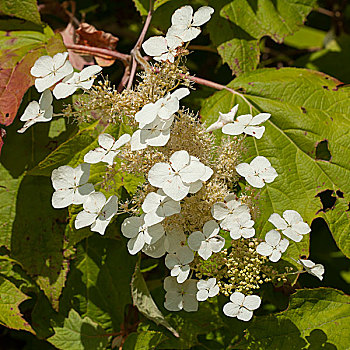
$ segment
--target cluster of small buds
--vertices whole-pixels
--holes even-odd
[[[92,88],[95,75],[102,70],[99,66],[90,66],[77,74],[67,60],[67,53],[41,57],[34,65],[32,71],[38,91],[43,93],[39,101],[30,103],[21,119],[26,122],[20,133],[36,122],[51,120],[53,115],[51,87],[56,98],[64,98],[72,94],[79,88],[89,92],[90,99],[84,104],[80,99],[74,107],[77,118],[98,119],[110,123],[127,123],[133,130],[131,135],[126,133],[117,138],[106,133],[99,135],[97,147],[84,154],[84,163],[76,167],[62,166],[52,172],[52,183],[55,190],[52,197],[52,207],[63,208],[72,204],[84,206],[75,218],[75,229],[86,227],[103,235],[108,225],[117,213],[133,213],[122,222],[121,231],[128,240],[127,247],[130,254],[143,253],[154,258],[165,256],[165,264],[171,274],[164,279],[165,299],[164,306],[171,311],[197,311],[198,304],[221,293],[231,299],[223,308],[224,315],[248,321],[261,303],[260,297],[252,294],[264,283],[272,281],[287,281],[287,274],[307,272],[321,279],[324,272],[323,266],[301,258],[296,262],[302,266],[302,271],[280,274],[270,266],[270,262],[278,262],[288,247],[290,239],[298,243],[311,229],[296,210],[286,210],[281,216],[275,212],[268,220],[276,227],[266,234],[264,243],[256,239],[255,219],[257,215],[250,196],[243,194],[236,196],[239,175],[251,186],[259,189],[274,181],[278,175],[267,158],[258,155],[249,163],[239,163],[243,149],[242,140],[246,137],[262,138],[265,131],[263,124],[271,117],[270,113],[249,114],[236,116],[239,106],[235,105],[228,113],[220,113],[217,121],[206,128],[194,114],[180,106],[184,98],[190,94],[190,83],[186,79],[187,69],[181,66],[181,58],[187,54],[187,43],[202,32],[199,27],[209,20],[214,10],[206,5],[194,12],[191,6],[184,6],[174,12],[171,26],[165,36],[150,37],[142,46],[145,52],[159,62],[153,66],[145,61],[145,72],[140,75],[141,80],[135,89],[126,89],[119,93],[105,81]],[[106,164],[106,174],[100,186],[107,190],[120,170],[144,177],[144,182],[131,200],[123,203],[114,195],[107,198],[89,182],[90,166],[101,162]],[[211,132],[220,129],[225,135],[221,145],[217,145]],[[64,113],[72,113],[73,107],[69,106]]]

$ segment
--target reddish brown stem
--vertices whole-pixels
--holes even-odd
[[[116,51],[96,47],[92,47],[83,45],[69,44],[65,44],[66,48],[78,51],[89,53],[95,56],[97,56],[104,57],[109,56],[122,61],[126,63],[130,63],[131,56],[126,54],[121,53]]]

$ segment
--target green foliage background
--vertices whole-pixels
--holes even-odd
[[[203,34],[193,42],[187,64],[192,74],[230,87],[238,93],[201,86],[183,101],[185,105],[199,111],[200,117],[209,122],[216,120],[219,111],[228,112],[236,103],[240,104],[239,114],[249,113],[251,103],[254,114],[264,111],[272,114],[262,140],[247,139],[244,157],[247,162],[260,153],[267,157],[279,174],[275,182],[266,185],[259,195],[260,215],[255,226],[260,238],[272,227],[266,220],[272,212],[282,213],[286,209],[296,209],[312,227],[311,238],[289,248],[290,258],[305,256],[325,265],[326,273],[322,284],[312,276],[301,275],[294,285],[279,287],[267,285],[260,290],[264,302],[251,322],[245,323],[225,317],[221,310],[226,301],[223,297],[201,304],[198,313],[170,313],[163,308],[164,293],[161,282],[167,272],[162,260],[131,256],[127,251],[125,238],[120,234],[121,217],[112,221],[103,237],[87,229],[75,230],[72,225],[76,208],[56,210],[51,207],[51,171],[61,165],[77,166],[86,152],[96,147],[98,135],[105,130],[116,135],[124,132],[122,126],[102,126],[98,122],[78,125],[62,118],[46,124],[37,124],[24,134],[16,134],[21,125],[19,118],[29,101],[39,98],[28,70],[39,56],[66,51],[61,36],[54,32],[67,26],[69,18],[56,1],[39,1],[40,14],[35,0],[18,1],[0,0],[0,165],[0,349],[36,349],[87,350],[119,348],[128,349],[315,349],[344,350],[350,348],[350,271],[349,207],[350,197],[350,90],[347,85],[350,81],[350,5],[346,1],[306,0],[156,0],[149,36],[163,33],[170,25],[170,16],[176,8],[188,4],[193,6],[210,5],[216,10]],[[128,54],[136,42],[149,8],[149,0],[125,0],[119,1],[77,0],[75,16],[119,38],[117,50]],[[122,173],[112,191],[124,199],[134,193],[141,179]],[[117,86],[123,74],[123,65],[117,61],[102,72]],[[91,175],[96,179],[101,178],[104,169],[94,166]],[[59,111],[63,103],[56,101],[54,108]]]

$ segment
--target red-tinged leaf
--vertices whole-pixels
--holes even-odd
[[[24,94],[30,86],[34,84],[34,78],[30,74],[30,70],[34,63],[40,56],[47,55],[53,56],[55,54],[66,50],[61,37],[58,33],[55,35],[49,27],[45,27],[44,33],[32,31],[7,31],[9,32],[0,31],[0,120],[0,124],[7,126],[12,123],[16,115]]]
[[[1,154],[1,150],[4,143],[4,139],[6,135],[6,133],[5,129],[2,129],[1,127],[0,132],[0,152]]]
[[[72,50],[68,49],[69,55],[69,60],[75,69],[82,70],[86,65],[90,65],[94,64],[94,61],[92,56],[87,54],[82,55],[77,53]],[[75,34],[75,30],[73,24],[69,23],[65,29],[59,32],[62,36],[64,44],[67,45],[75,44],[74,39]]]
[[[107,33],[103,31],[98,30],[93,26],[87,23],[81,23],[79,27],[76,31],[77,37],[77,44],[80,45],[89,46],[107,49],[115,50],[117,44],[119,39],[111,34],[112,33]],[[112,65],[115,61],[115,58],[110,57],[103,58],[99,57],[95,57],[96,61],[100,66],[105,67]]]

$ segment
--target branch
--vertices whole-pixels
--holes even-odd
[[[65,45],[67,49],[71,49],[75,51],[78,51],[91,54],[98,57],[106,58],[107,57],[105,56],[114,58],[129,64],[129,63],[131,59],[131,55],[125,54],[112,50],[95,47],[93,47],[82,45],[71,44],[67,44]]]
[[[153,12],[153,0],[150,0],[149,5],[149,10],[143,28],[137,41],[134,47],[131,51],[132,57],[132,65],[130,74],[127,86],[126,88],[129,89],[131,88],[134,78],[135,74],[136,74],[137,62],[134,56],[141,46],[147,31],[150,24]]]

